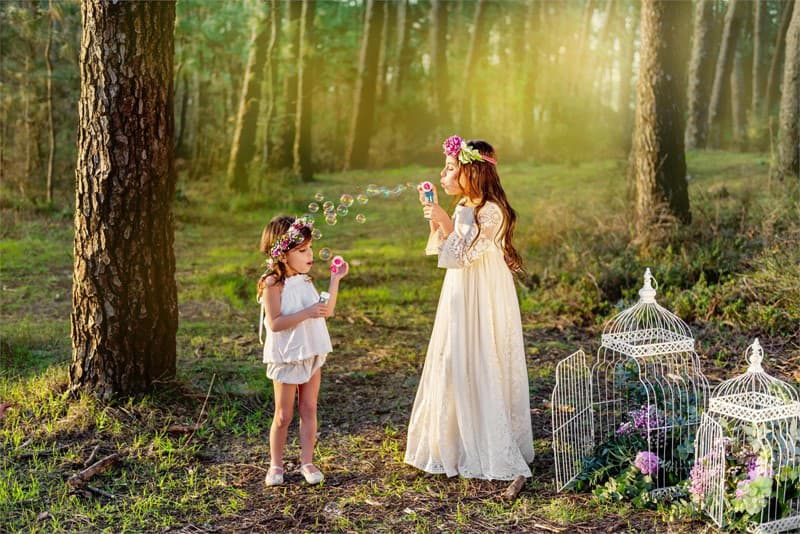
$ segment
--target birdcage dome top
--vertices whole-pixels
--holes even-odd
[[[724,381],[714,389],[711,395],[709,408],[711,412],[732,417],[749,422],[765,422],[788,417],[800,417],[800,396],[793,386],[766,373],[761,365],[764,357],[763,350],[757,338],[748,348],[745,355],[750,366],[745,373],[735,378]]]
[[[602,346],[624,353],[633,357],[694,351],[694,340],[687,324],[682,320],[658,304],[655,299],[657,283],[648,267],[644,274],[644,283],[639,292],[640,300],[633,306],[625,310],[606,323],[601,339]]]

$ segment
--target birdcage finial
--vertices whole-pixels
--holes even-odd
[[[650,268],[646,268],[644,276],[644,284],[639,293],[641,302],[648,303],[655,303],[655,299],[657,283],[651,273]]]
[[[754,342],[748,349],[749,353],[748,360],[750,364],[747,372],[757,373],[758,372],[764,372],[761,362],[763,361],[763,350],[759,342],[758,338],[755,338]]]

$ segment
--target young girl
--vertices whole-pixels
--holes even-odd
[[[428,203],[420,193],[424,216],[430,219],[430,234],[426,254],[438,254],[438,267],[447,268],[423,370],[410,419],[405,462],[427,472],[483,479],[510,480],[520,476],[531,477],[529,465],[534,459],[527,373],[519,307],[511,272],[522,270],[521,259],[512,242],[516,214],[509,204],[499,179],[493,146],[483,141],[464,141],[453,135],[443,145],[446,158],[440,182],[446,194],[460,197],[452,219],[438,204],[438,196]]]
[[[321,368],[332,348],[325,320],[334,313],[340,279],[348,273],[348,266],[346,262],[331,275],[328,302],[322,302],[308,275],[313,263],[312,235],[313,219],[276,216],[263,230],[260,249],[267,257],[268,271],[259,279],[258,292],[262,312],[259,328],[260,339],[262,325],[267,327],[263,358],[267,366],[267,377],[273,380],[275,412],[270,432],[270,467],[265,481],[268,486],[283,484],[283,456],[289,425],[293,417],[294,400],[297,396],[300,416],[301,473],[309,484],[318,484],[324,479],[323,473],[312,463],[317,430],[317,399],[320,386]]]

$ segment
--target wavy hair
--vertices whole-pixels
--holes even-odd
[[[263,228],[259,249],[270,260],[270,251],[272,247],[279,238],[288,232],[292,224],[296,221],[295,217],[284,215],[279,215],[272,218],[268,224]],[[273,258],[272,263],[268,265],[268,269],[259,279],[257,286],[259,296],[266,286],[266,280],[270,275],[275,277],[276,282],[281,283],[286,279],[287,271],[286,265],[277,258]],[[299,243],[291,243],[288,248],[287,251],[297,247],[309,241],[312,236],[310,227],[301,227],[300,232],[304,239]]]

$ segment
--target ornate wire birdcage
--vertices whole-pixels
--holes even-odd
[[[656,492],[671,487],[687,477],[692,464],[693,438],[707,399],[708,382],[701,370],[690,330],[684,322],[656,302],[655,280],[647,268],[637,304],[620,313],[605,325],[596,359],[590,370],[583,351],[576,352],[558,364],[552,402],[553,437],[557,490],[563,490],[586,471],[587,461],[600,446],[614,440],[626,440],[628,447],[638,447]]]
[[[763,533],[774,533],[800,529],[800,399],[794,387],[767,374],[762,367],[763,351],[757,338],[745,353],[750,365],[746,373],[722,383],[713,390],[707,411],[698,430],[696,445],[696,463],[691,472],[690,489],[693,499],[719,527]]]

